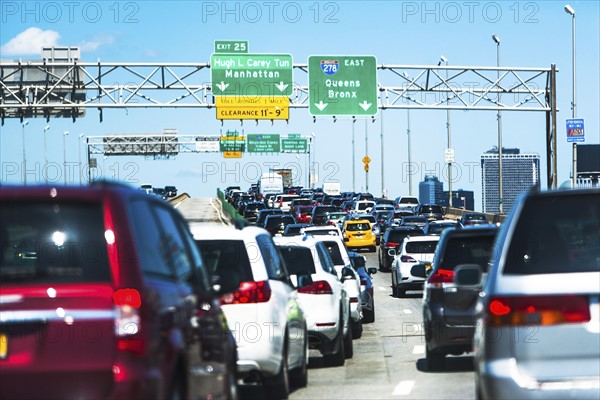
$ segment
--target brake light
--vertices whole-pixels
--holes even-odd
[[[115,333],[117,337],[117,349],[121,351],[129,351],[138,354],[142,354],[145,348],[143,339],[140,335],[141,325],[141,320],[139,312],[141,305],[141,296],[138,290],[129,288],[116,290],[113,294],[113,300],[116,307],[115,329]]]
[[[588,300],[586,296],[572,295],[567,295],[563,296],[534,296],[512,297],[497,297],[490,300],[488,307],[489,312],[487,319],[489,324],[493,326],[538,325],[554,325],[572,323],[588,322],[591,318]]]
[[[317,281],[309,285],[298,289],[298,293],[311,294],[328,294],[326,295],[333,294],[332,289],[330,285],[327,281]]]
[[[358,298],[356,297],[351,297],[349,302],[352,303],[358,303]]]
[[[385,248],[394,248],[398,246],[400,244],[397,242],[388,242],[385,244]]]
[[[437,271],[427,279],[427,283],[431,284],[435,287],[441,287],[445,283],[453,283],[454,271],[441,269]]]
[[[403,262],[414,262],[418,261],[413,258],[414,257],[403,255],[405,256],[401,256],[400,261]]]
[[[366,286],[367,284],[367,280],[365,279],[360,279],[360,285],[362,285]]]
[[[271,296],[271,289],[268,281],[256,281],[241,282],[238,288],[235,292],[222,295],[220,298],[220,304],[244,304],[268,302]]]

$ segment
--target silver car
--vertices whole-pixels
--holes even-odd
[[[485,399],[600,399],[600,391],[600,189],[530,192],[522,196],[498,234],[490,267],[478,305],[478,320],[474,337],[475,365],[477,397]],[[481,272],[476,265],[462,265],[455,278],[459,285],[476,285],[481,279]]]

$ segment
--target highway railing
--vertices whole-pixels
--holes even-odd
[[[190,197],[187,193],[183,193],[176,196],[169,198],[168,201],[174,206],[184,201],[185,200],[190,198]]]
[[[449,219],[460,220],[463,214],[466,213],[473,212],[473,211],[460,208],[444,207],[445,213],[445,218]],[[490,213],[483,213],[487,219],[491,223],[500,223],[504,222],[505,215],[496,214]]]
[[[227,202],[222,191],[217,188],[217,197],[219,201],[223,213],[231,223],[235,224],[236,221],[239,221],[241,223],[245,222],[244,218],[242,217],[232,205]]]

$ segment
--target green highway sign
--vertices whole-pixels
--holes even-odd
[[[307,139],[299,138],[290,138],[291,134],[286,138],[282,138],[281,142],[282,144],[282,152],[307,152]]]
[[[371,116],[376,114],[378,110],[377,93],[377,79],[376,58],[372,56],[310,56],[308,60],[309,100],[309,111],[311,115],[316,116],[334,115]]]
[[[228,135],[226,136],[221,136],[219,142],[219,148],[220,152],[245,152],[245,136],[232,136]]]
[[[247,134],[247,152],[252,153],[280,153],[280,134]]]
[[[285,54],[224,54],[216,53],[211,55],[210,65],[211,71],[212,91],[214,96],[236,96],[240,97],[271,96],[291,96],[293,87],[292,70],[292,56]]]
[[[237,53],[248,53],[248,41],[235,41],[219,40],[214,41],[214,53],[224,53],[228,54]]]

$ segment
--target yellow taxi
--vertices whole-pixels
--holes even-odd
[[[342,231],[345,244],[348,249],[356,249],[367,248],[373,252],[376,250],[376,237],[373,233],[371,223],[365,219],[360,219],[356,220],[348,220],[344,222]]]

